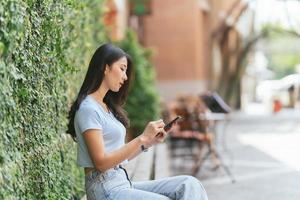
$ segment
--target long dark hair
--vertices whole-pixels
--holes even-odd
[[[100,86],[102,82],[104,77],[104,73],[106,65],[110,66],[119,59],[123,57],[127,57],[127,69],[126,73],[128,78],[124,83],[118,92],[108,91],[103,100],[107,105],[117,119],[127,128],[129,127],[129,120],[126,113],[122,107],[124,104],[128,93],[130,80],[131,80],[132,62],[130,56],[121,49],[111,44],[103,44],[96,50],[91,60],[84,80],[76,99],[73,103],[70,109],[68,117],[69,120],[67,133],[71,135],[74,141],[76,141],[76,136],[74,124],[74,120],[76,111],[78,110],[81,103],[85,98],[88,95],[96,91]]]

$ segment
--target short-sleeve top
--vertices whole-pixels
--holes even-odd
[[[94,167],[94,165],[88,151],[83,135],[87,129],[97,129],[102,131],[98,134],[102,134],[104,142],[105,148],[105,154],[116,150],[122,147],[125,143],[126,128],[124,126],[120,121],[116,119],[112,112],[108,112],[92,97],[88,95],[82,102],[79,108],[76,112],[74,120],[74,126],[76,134],[77,140],[77,164],[82,167]],[[127,160],[126,161],[119,164],[124,164]]]

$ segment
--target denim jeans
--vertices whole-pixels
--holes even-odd
[[[199,180],[191,176],[184,175],[148,181],[131,182],[128,178],[126,174],[126,170],[119,167],[115,167],[114,169],[110,169],[103,173],[98,171],[94,171],[85,177],[85,183],[87,198],[89,200],[159,200],[208,200],[206,192]]]

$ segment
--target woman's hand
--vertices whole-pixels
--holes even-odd
[[[180,128],[177,123],[178,122],[175,122],[168,131],[163,130],[163,131],[158,133],[154,139],[151,144],[153,145],[164,142],[169,132],[174,131],[172,132],[177,131],[180,129]]]
[[[149,142],[149,139],[146,145],[147,149],[148,148],[152,146],[157,144],[162,143],[164,142],[169,132],[179,130],[179,127],[176,121],[172,126],[171,129],[166,132],[164,129],[165,123],[164,125],[161,130],[161,127],[160,130],[156,135],[155,133],[155,137],[153,137]],[[155,122],[161,121],[159,120]],[[149,125],[151,122],[148,124]]]
[[[166,133],[163,128],[164,128],[165,124],[161,118],[160,120],[154,121],[149,122],[140,137],[142,141],[142,142],[147,148],[153,145],[152,143],[156,140],[156,137],[159,137],[161,141],[161,137],[157,136],[157,134],[162,133]]]
[[[165,140],[167,136],[167,132],[163,130],[163,131],[158,133],[156,136],[156,138],[155,136],[151,142],[151,146],[155,145],[159,143],[163,143]]]

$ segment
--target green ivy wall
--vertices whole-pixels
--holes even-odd
[[[70,100],[78,86],[78,80],[82,80],[83,72],[89,60],[92,52],[100,44],[106,41],[104,28],[101,22],[101,15],[103,7],[103,0],[46,0],[42,1],[36,0],[1,0],[0,5],[0,199],[75,199],[83,194],[83,174],[75,164],[76,144],[64,133],[66,128],[66,117]]]

